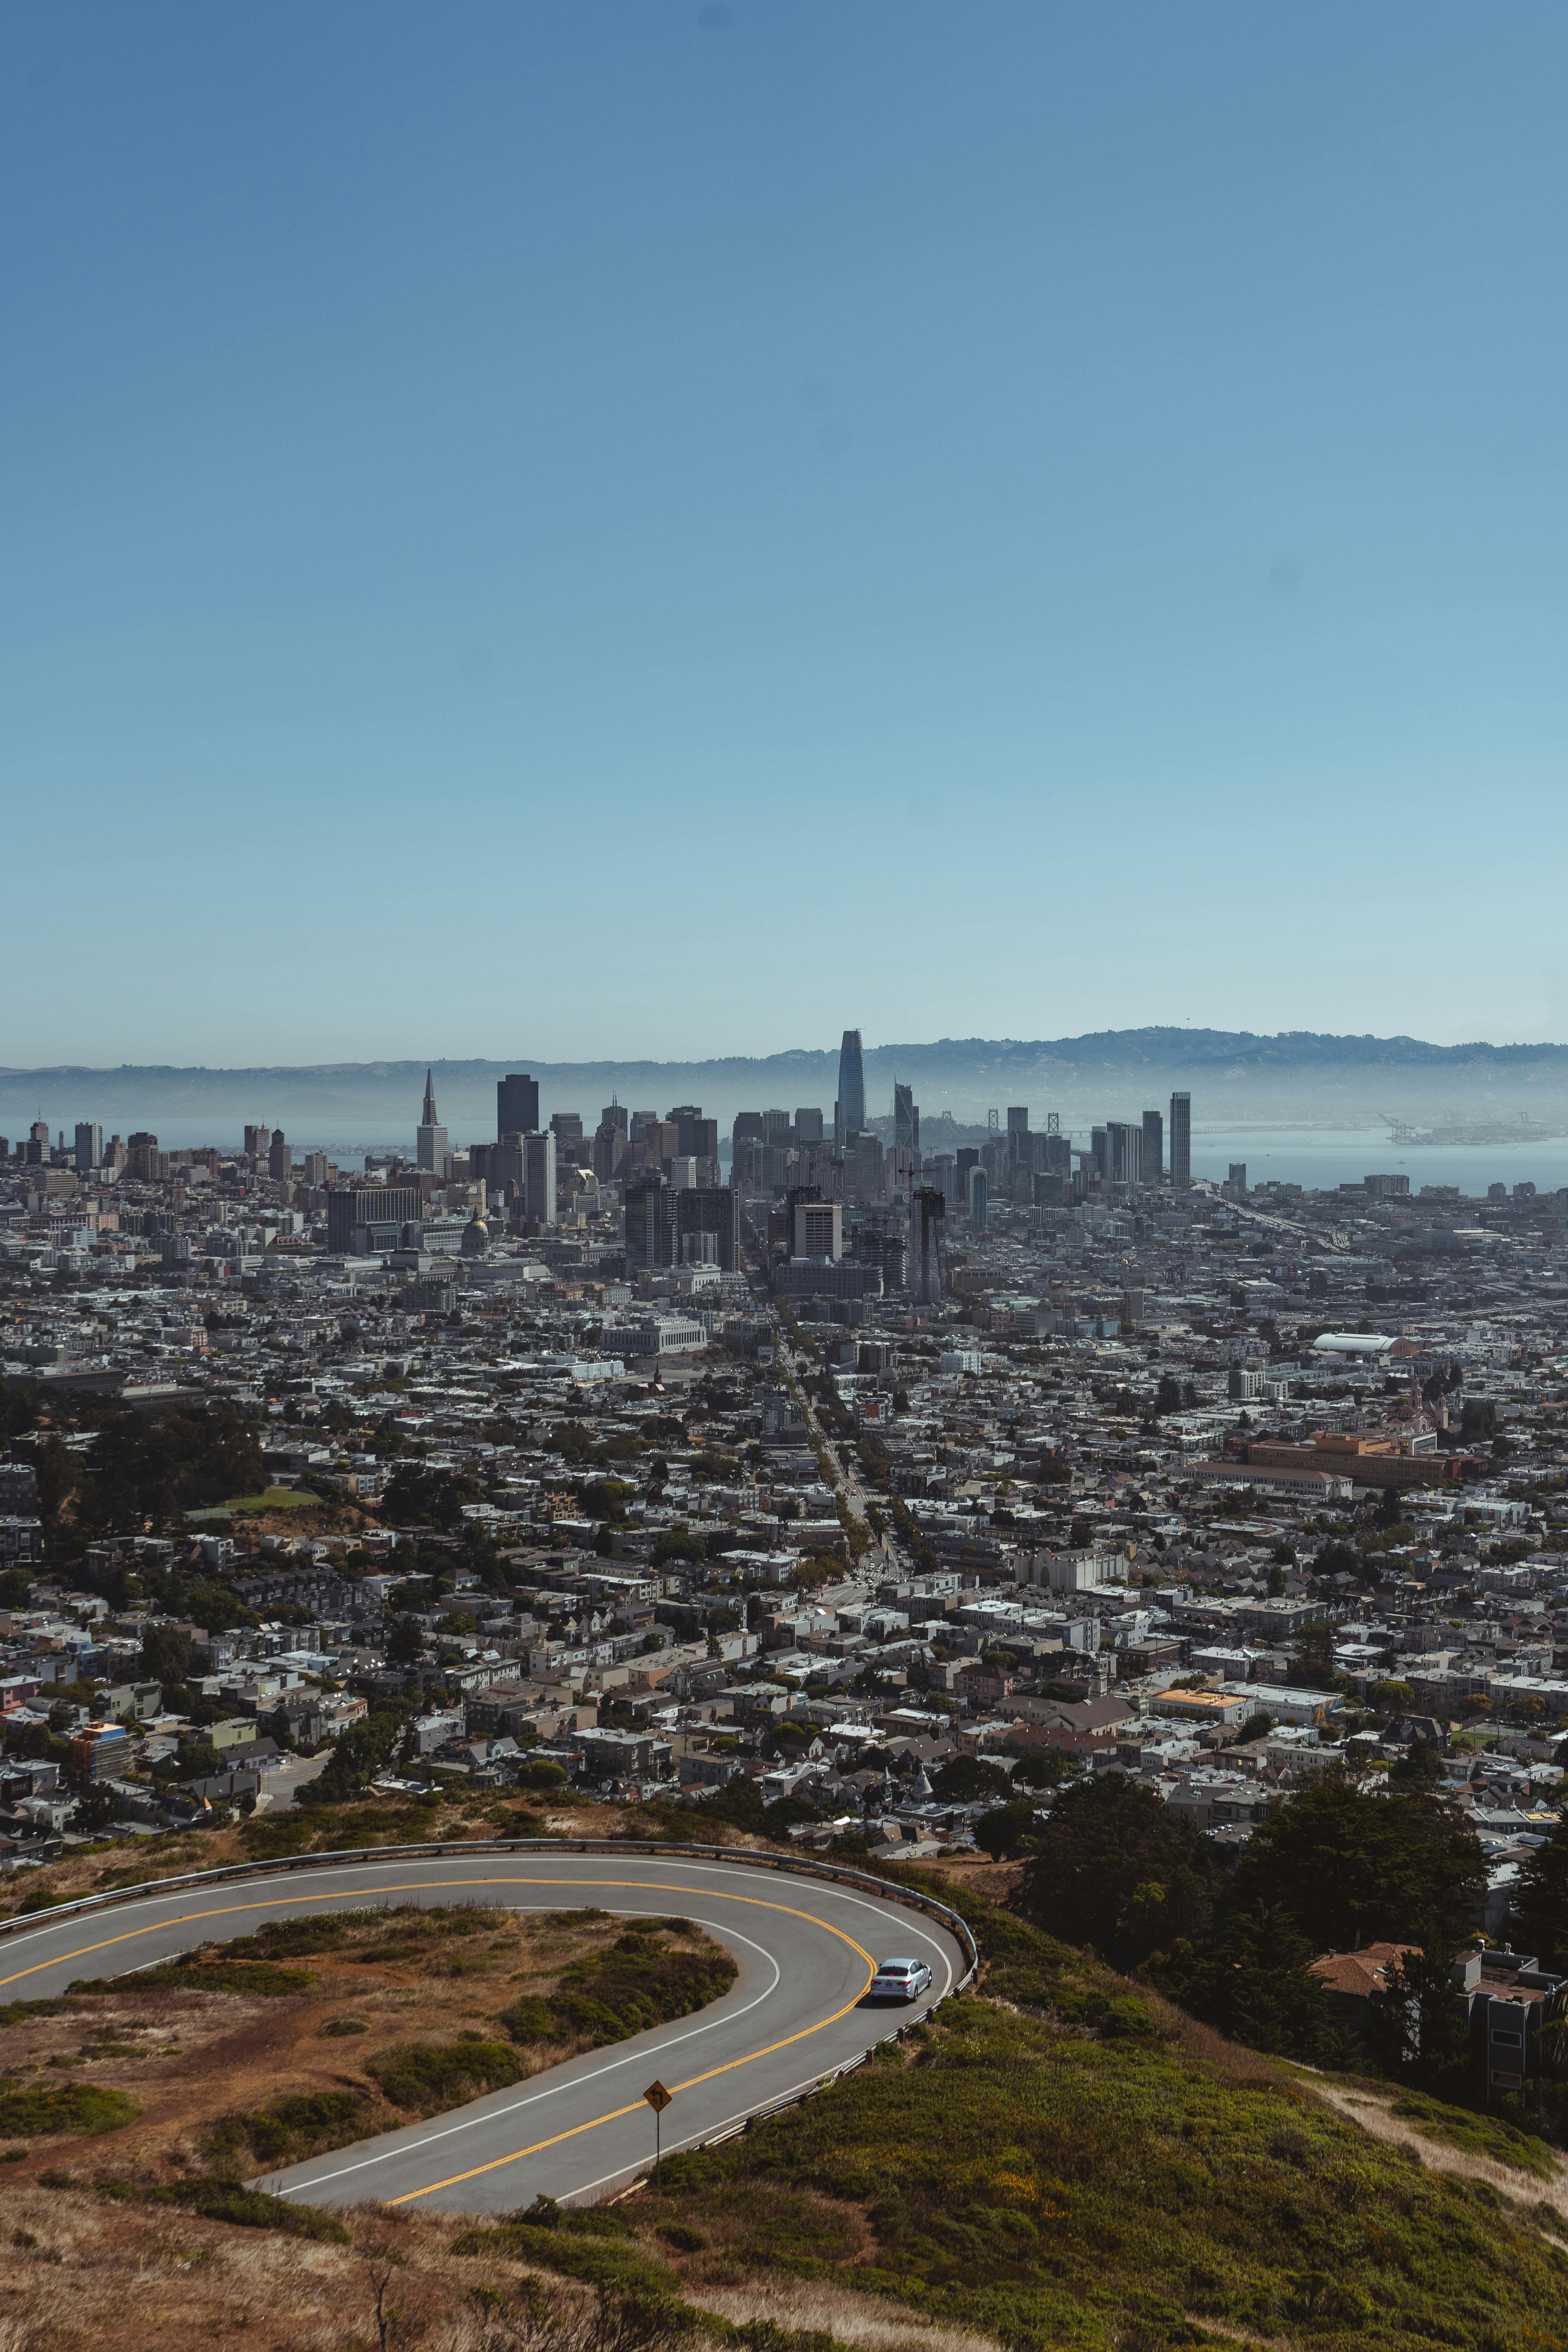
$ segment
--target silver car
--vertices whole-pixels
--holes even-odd
[[[932,1983],[932,1971],[928,1964],[917,1958],[889,1958],[879,1964],[868,1991],[868,1997],[874,2000],[901,2000],[907,2004],[917,2000]]]

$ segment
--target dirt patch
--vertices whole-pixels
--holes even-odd
[[[582,2012],[582,1987],[620,1982],[631,1943],[639,1965],[715,1998],[734,1971],[723,1949],[687,1922],[647,1922],[646,1934],[597,1909],[524,1915],[478,1903],[444,1907],[384,1906],[267,1923],[251,1937],[202,1948],[159,1970],[79,1986],[62,2000],[16,2005],[0,2032],[0,2095],[22,2102],[16,2112],[47,2118],[51,2109],[37,2095],[77,2084],[133,2102],[137,2113],[124,2121],[112,2103],[76,2102],[114,2120],[88,2138],[31,2128],[25,2155],[9,2155],[5,2178],[13,2186],[64,2166],[90,2178],[102,2171],[155,2183],[214,2167],[284,2161],[404,2123],[430,2104],[408,2090],[434,2084],[453,2088],[437,2105],[461,2104],[499,2079],[520,2080],[616,2034],[610,2018]],[[456,2060],[482,2050],[487,2065]],[[651,2021],[627,2017],[626,2032]]]

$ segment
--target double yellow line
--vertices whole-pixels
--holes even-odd
[[[867,1965],[867,1979],[852,1999],[829,2015],[795,2032],[673,2085],[681,2093],[772,2054],[831,2025],[853,2010],[864,1997],[875,1974],[875,1963],[865,1948],[843,1930],[801,1908],[727,1891],[703,1887],[703,1898],[764,1909],[803,1920],[847,1945]],[[537,1877],[510,1874],[490,1877],[403,1881],[396,1886],[364,1890],[377,1894],[496,1885],[543,1886],[560,1892],[574,1890],[658,1891],[690,1896],[690,1884],[631,1880]],[[246,1913],[275,1910],[275,1901],[225,1906],[168,1917],[35,1964],[0,1980],[0,1990],[30,1976],[174,1927]],[[413,2201],[504,2167],[638,2111],[641,2098],[507,2155],[386,2201],[394,2205]],[[341,1891],[290,1895],[289,1902],[344,1903]]]

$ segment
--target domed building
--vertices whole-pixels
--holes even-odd
[[[459,1245],[460,1255],[466,1259],[482,1258],[489,1254],[490,1240],[488,1226],[476,1207],[461,1235]]]

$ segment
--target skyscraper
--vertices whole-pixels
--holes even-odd
[[[74,1156],[76,1171],[79,1174],[86,1174],[100,1166],[103,1159],[103,1138],[101,1125],[94,1123],[79,1123],[75,1128]]]
[[[918,1152],[920,1140],[920,1112],[912,1098],[912,1086],[894,1081],[894,1143]]]
[[[835,1141],[841,1146],[848,1135],[865,1130],[866,1120],[864,1073],[861,1034],[858,1029],[843,1032],[839,1063],[838,1091],[835,1118]]]
[[[438,1123],[431,1071],[427,1069],[421,1121],[416,1132],[416,1167],[444,1177],[449,1172],[450,1156],[447,1129]]]
[[[909,1276],[912,1304],[932,1307],[941,1304],[943,1295],[945,1216],[946,1202],[943,1193],[929,1186],[915,1192],[911,1203]]]
[[[1142,1128],[1128,1122],[1111,1121],[1107,1125],[1107,1177],[1109,1181],[1126,1184],[1137,1184],[1141,1179]]]
[[[526,1133],[523,1138],[523,1214],[526,1221],[552,1226],[556,1221],[556,1137],[552,1131]]]
[[[1010,1106],[1007,1110],[1008,1163],[1010,1169],[1033,1168],[1032,1142],[1029,1127],[1029,1114],[1027,1106]]]
[[[1142,1172],[1141,1180],[1145,1185],[1161,1183],[1163,1177],[1163,1125],[1162,1115],[1156,1110],[1147,1109],[1142,1113]]]
[[[539,1131],[539,1084],[529,1075],[510,1074],[498,1082],[498,1139],[510,1134],[524,1134]]]
[[[283,1129],[273,1131],[268,1150],[268,1173],[271,1180],[279,1182],[288,1181],[291,1172],[293,1161],[292,1149],[287,1143]]]
[[[1191,1183],[1191,1104],[1189,1092],[1173,1092],[1170,1101],[1169,1160],[1171,1182],[1173,1188],[1189,1188]]]

